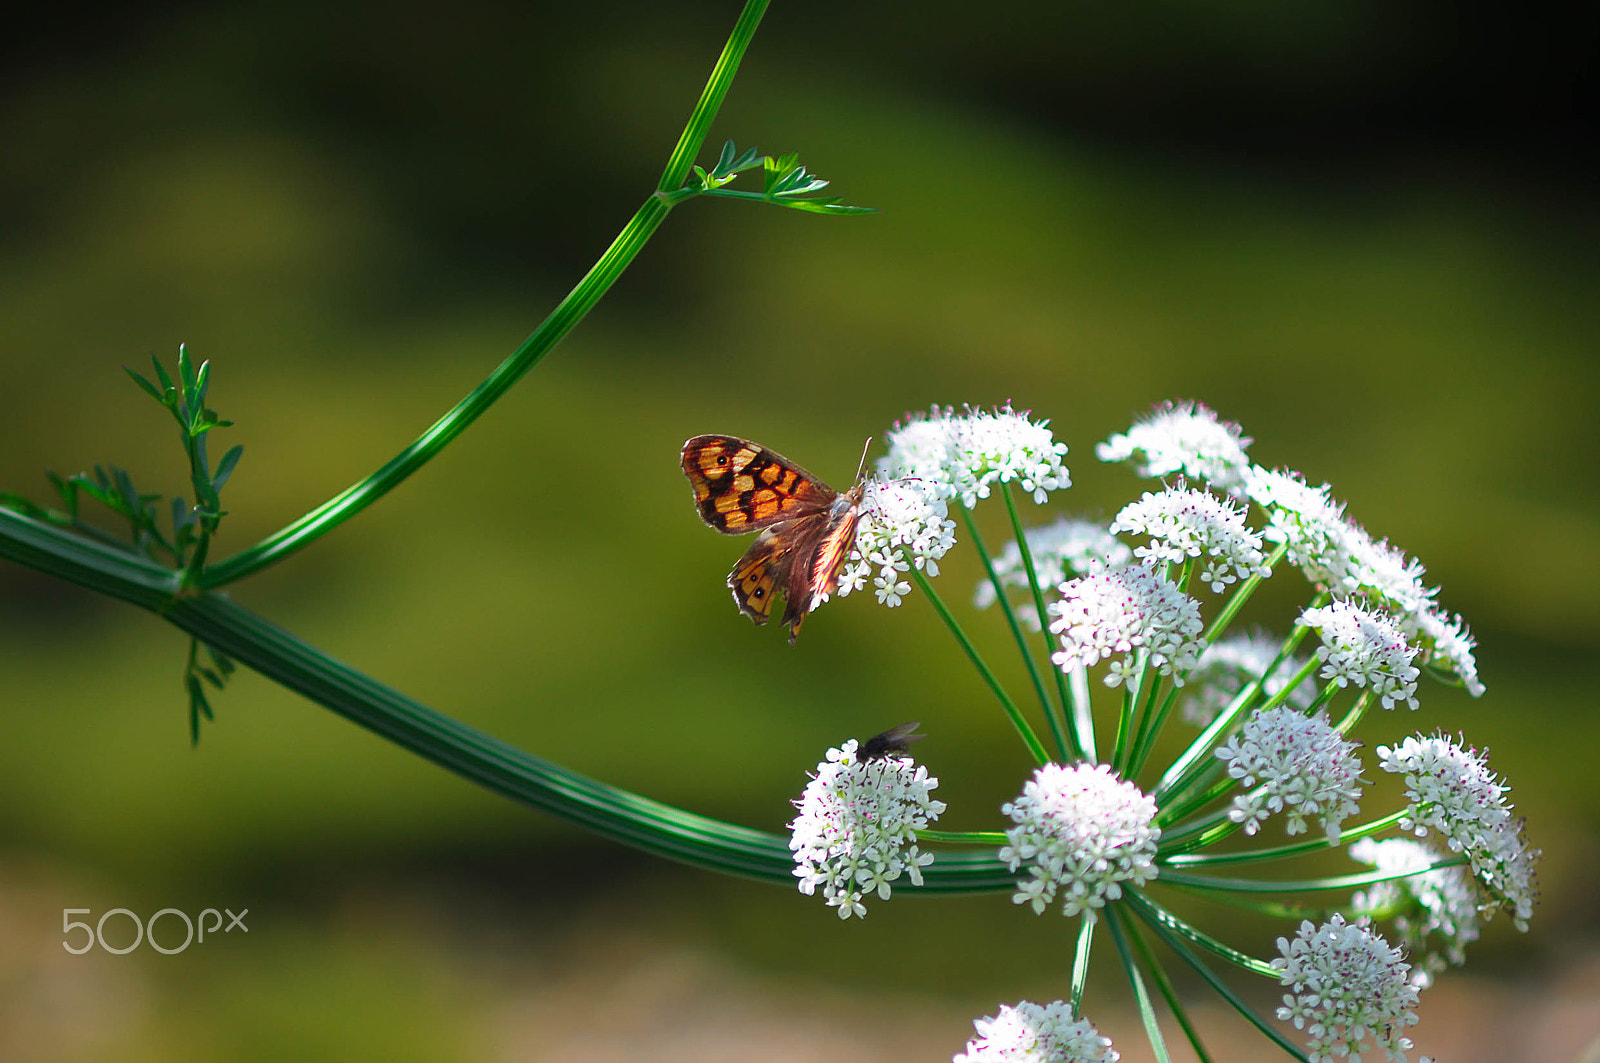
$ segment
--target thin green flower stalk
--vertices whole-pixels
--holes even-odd
[[[815,213],[849,215],[872,211],[814,195],[830,183],[808,172],[793,153],[779,157],[760,156],[754,148],[740,152],[731,140],[725,143],[716,163],[709,170],[693,165],[771,0],[747,0],[656,186],[600,258],[527,339],[466,396],[383,466],[247,550],[190,574],[190,583],[208,589],[219,588],[275,563],[316,541],[391,491],[433,459],[488,410],[587,315],[634,260],[674,207],[699,196],[749,199],[771,205]],[[748,192],[724,187],[741,173],[759,167],[764,175],[762,192]]]
[[[1008,489],[1014,480],[1041,505],[1071,482],[1047,423],[1010,409],[936,408],[895,425],[874,480],[954,502],[986,573],[974,599],[980,608],[998,603],[1019,654],[1035,653],[1010,594],[1021,592],[1044,636],[1060,699],[1048,696],[1035,663],[1025,664],[1035,695],[1052,723],[1060,711],[1059,752],[1093,749],[1087,699],[1067,686],[1095,675],[1120,695],[1110,764],[1079,757],[1041,764],[1000,812],[1010,821],[997,856],[1015,876],[1014,903],[1040,915],[1052,911],[1080,919],[1065,1003],[1004,1005],[957,1060],[1104,1058],[1110,1046],[1074,1038],[1092,1028],[1079,1012],[1091,970],[1093,927],[1105,923],[1157,1059],[1168,1058],[1158,998],[1201,1059],[1212,1059],[1176,997],[1163,957],[1144,943],[1140,923],[1294,1059],[1324,1060],[1376,1049],[1407,1060],[1419,991],[1447,966],[1460,963],[1482,920],[1502,909],[1523,929],[1535,898],[1532,850],[1482,755],[1437,735],[1378,746],[1382,769],[1405,776],[1408,806],[1360,820],[1372,779],[1355,734],[1417,707],[1423,669],[1482,694],[1464,623],[1439,609],[1419,563],[1350,522],[1327,488],[1310,489],[1295,473],[1262,471],[1246,458],[1250,439],[1202,405],[1173,402],[1096,449],[1106,460],[1132,460],[1147,474],[1185,477],[1139,497],[1104,527],[1069,516],[1035,530],[1022,527]],[[879,601],[900,605],[909,571],[1038,760],[1042,749],[930,580],[938,571],[880,543],[917,539],[878,531],[852,582],[877,567]],[[1255,957],[1174,916],[1160,900],[1167,889],[1210,896],[1281,925],[1277,956]],[[1251,613],[1261,584],[1281,570],[1309,580],[1309,600],[1276,640],[1259,628],[1231,633]],[[996,844],[994,831],[913,831],[919,847],[891,860],[865,832],[857,844],[885,865],[937,869],[947,843]],[[1199,957],[1284,986],[1284,1006],[1261,1016]],[[995,554],[980,540],[978,504],[997,493],[1006,500],[1015,540]],[[1336,849],[1367,870],[1296,875],[1295,863]],[[1196,728],[1166,767],[1151,762],[1174,728]],[[1433,848],[1394,834],[1441,838]],[[1385,925],[1405,949],[1396,949],[1379,933]],[[897,772],[920,771],[906,755]],[[858,876],[857,894],[878,883]]]

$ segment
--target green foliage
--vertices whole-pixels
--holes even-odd
[[[187,590],[205,561],[211,539],[226,514],[219,495],[241,458],[243,446],[232,446],[212,470],[207,456],[206,437],[210,430],[232,425],[205,404],[210,381],[209,361],[196,367],[181,344],[177,360],[177,382],[152,354],[156,383],[125,366],[125,371],[141,389],[170,412],[178,424],[197,502],[192,506],[181,495],[166,499],[161,493],[138,491],[131,474],[120,466],[95,464],[92,473],[80,472],[65,478],[52,471],[46,474],[60,499],[62,510],[45,508],[11,492],[0,493],[0,505],[33,519],[69,528],[97,541],[132,551],[150,560],[173,565],[180,572],[180,589]],[[204,686],[222,690],[236,666],[232,659],[213,646],[192,638],[183,681],[188,700],[192,741],[198,744],[200,718],[215,719]],[[84,521],[81,502],[87,497],[128,522],[128,538],[125,542]],[[171,533],[162,530],[163,512],[170,514]],[[204,646],[209,663],[201,661],[200,647]]]
[[[709,172],[697,165],[693,169],[693,180],[684,188],[687,193],[757,200],[778,206],[824,214],[852,214],[875,213],[875,209],[844,204],[840,197],[816,198],[810,195],[827,187],[830,182],[811,173],[798,161],[798,153],[790,153],[777,157],[760,155],[754,146],[740,153],[731,138],[723,146],[718,161]],[[763,191],[758,193],[725,188],[740,172],[762,166],[764,177]]]

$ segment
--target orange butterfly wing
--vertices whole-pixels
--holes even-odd
[[[802,468],[759,444],[733,436],[702,435],[685,442],[681,461],[703,520],[717,530],[731,535],[760,530],[761,534],[735,565],[727,580],[739,609],[760,626],[770,618],[775,591],[787,599],[783,620],[794,640],[806,613],[835,588],[838,571],[851,551],[863,488],[860,484],[843,497]]]

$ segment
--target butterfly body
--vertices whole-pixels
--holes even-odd
[[[770,618],[775,594],[786,598],[782,620],[795,640],[805,615],[836,589],[838,573],[852,549],[865,489],[863,480],[843,495],[778,453],[746,439],[723,435],[701,435],[687,441],[682,449],[682,467],[692,486],[702,520],[726,535],[761,532],[727,577],[739,609],[760,626]]]

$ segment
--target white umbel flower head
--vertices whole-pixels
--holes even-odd
[[[1028,903],[1039,914],[1060,894],[1065,916],[1087,913],[1089,917],[1108,900],[1119,899],[1123,881],[1140,887],[1157,875],[1154,859],[1160,830],[1152,824],[1157,810],[1153,799],[1111,772],[1110,766],[1082,763],[1069,767],[1052,763],[1038,768],[1017,799],[1001,807],[1016,825],[1007,830],[1008,843],[997,854],[1014,871],[1026,863],[1031,877],[1019,883],[1014,903]]]
[[[1251,790],[1235,798],[1228,817],[1253,835],[1268,816],[1283,811],[1287,816],[1286,831],[1290,836],[1306,831],[1308,817],[1319,820],[1330,842],[1338,841],[1343,820],[1358,811],[1363,780],[1356,742],[1348,741],[1332,727],[1324,713],[1309,718],[1297,709],[1283,706],[1257,712],[1214,754],[1226,763],[1229,775]]]
[[[1077,575],[1125,565],[1132,560],[1133,551],[1101,525],[1084,519],[1062,517],[1050,524],[1026,529],[1024,533],[1026,543],[1041,589],[1058,586],[1072,574]],[[991,563],[1003,586],[1026,590],[1029,585],[1019,546],[1013,539]],[[978,608],[987,608],[997,600],[993,585],[988,579],[979,582],[974,601]],[[1025,620],[1032,615],[1024,611]]]
[[[1407,877],[1376,883],[1351,898],[1355,914],[1390,920],[1415,964],[1410,980],[1421,990],[1431,985],[1435,974],[1449,963],[1460,967],[1465,961],[1464,947],[1479,938],[1478,903],[1470,872],[1462,866],[1431,868],[1440,858],[1430,846],[1405,838],[1378,840],[1363,837],[1348,848],[1350,857],[1387,874],[1409,872]]]
[[[1278,938],[1280,958],[1272,961],[1284,986],[1292,986],[1276,1016],[1308,1031],[1310,1063],[1330,1063],[1347,1056],[1350,1063],[1360,1063],[1369,1036],[1390,1060],[1404,1062],[1411,1045],[1403,1030],[1416,1023],[1417,988],[1408,978],[1409,967],[1399,951],[1361,924],[1348,924],[1341,915],[1336,914],[1318,928],[1306,920],[1293,940]]]
[[[1522,821],[1514,819],[1512,805],[1503,797],[1510,788],[1488,768],[1486,757],[1441,735],[1431,737],[1413,735],[1394,748],[1379,746],[1377,752],[1383,769],[1403,775],[1410,806],[1400,824],[1422,838],[1437,830],[1453,852],[1465,855],[1482,888],[1495,903],[1484,911],[1487,918],[1497,905],[1509,911],[1517,928],[1526,931],[1536,893],[1534,866],[1541,852],[1526,845]]]
[[[1394,622],[1383,614],[1369,610],[1349,601],[1335,601],[1324,607],[1305,610],[1300,617],[1301,624],[1318,630],[1322,643],[1316,652],[1323,665],[1319,676],[1333,681],[1342,688],[1351,683],[1370,690],[1386,710],[1403,701],[1413,710],[1418,707],[1415,695],[1419,670],[1412,662],[1417,653]]]
[[[1252,441],[1243,435],[1238,425],[1220,420],[1214,411],[1197,402],[1168,403],[1159,404],[1150,414],[1134,423],[1126,433],[1116,434],[1096,446],[1096,455],[1104,462],[1124,462],[1137,457],[1136,474],[1153,479],[1177,473],[1202,480],[1223,493],[1236,494],[1242,489],[1249,462],[1245,452]]]
[[[1110,526],[1110,531],[1149,536],[1150,544],[1134,549],[1135,556],[1147,564],[1181,564],[1194,557],[1208,559],[1198,576],[1215,593],[1222,593],[1230,583],[1255,576],[1268,577],[1271,573],[1265,562],[1261,536],[1247,526],[1244,513],[1237,505],[1205,491],[1190,489],[1181,484],[1156,493],[1148,492],[1121,510]]]
[[[1474,651],[1476,643],[1460,614],[1449,616],[1431,602],[1407,618],[1404,628],[1420,647],[1421,652],[1418,663],[1436,671],[1442,670],[1453,675],[1472,697],[1481,697],[1486,688],[1479,677]]]
[[[838,576],[837,594],[842,597],[864,588],[870,578],[879,602],[891,607],[897,606],[910,591],[910,583],[899,577],[913,566],[933,577],[939,574],[938,562],[954,544],[954,521],[947,519],[947,504],[930,483],[921,480],[873,481],[867,482],[853,550]]]
[[[1349,593],[1356,589],[1350,575],[1351,562],[1348,539],[1350,526],[1344,516],[1344,505],[1332,500],[1329,485],[1310,487],[1298,473],[1268,470],[1253,465],[1246,471],[1244,491],[1253,502],[1267,512],[1268,520],[1263,533],[1266,540],[1287,545],[1287,560],[1300,569],[1310,583],[1333,592]]]
[[[1189,674],[1185,698],[1180,704],[1181,718],[1198,727],[1205,727],[1227,706],[1245,685],[1261,677],[1278,655],[1279,643],[1259,634],[1234,634],[1207,646],[1194,670]],[[1291,655],[1285,658],[1265,681],[1262,690],[1268,698],[1277,696],[1299,672],[1304,663]],[[1285,704],[1304,710],[1309,708],[1316,694],[1314,684],[1302,682],[1286,695]]]
[[[990,494],[991,484],[1016,481],[1037,503],[1044,503],[1050,491],[1071,487],[1070,475],[1062,460],[1068,446],[1055,440],[1045,420],[1035,421],[1008,406],[992,411],[969,408],[959,415],[951,408],[934,407],[929,414],[911,417],[888,432],[888,453],[876,465],[883,478],[919,478],[934,484],[945,497],[958,498],[968,509]]]
[[[1182,685],[1184,675],[1195,666],[1205,646],[1199,603],[1181,592],[1175,584],[1148,566],[1135,565],[1074,579],[1060,585],[1061,598],[1049,604],[1050,631],[1059,637],[1063,648],[1052,655],[1053,663],[1065,670],[1090,667],[1104,659],[1115,658],[1104,681],[1114,687],[1133,675],[1138,651],[1148,651],[1150,663],[1158,667],[1162,675],[1174,675],[1175,685]]]
[[[837,908],[840,919],[865,916],[864,895],[875,892],[882,901],[890,898],[891,884],[904,873],[914,884],[921,885],[921,868],[933,860],[933,854],[918,851],[914,831],[927,828],[945,809],[945,804],[929,796],[939,783],[908,756],[891,756],[862,763],[857,757],[858,743],[853,739],[829,751],[795,804],[800,813],[789,825],[800,892],[811,896],[820,884],[827,904]]]
[[[1115,1063],[1120,1058],[1109,1038],[1105,1038],[1086,1020],[1074,1018],[1069,1005],[1060,1000],[1044,1006],[1023,1001],[1014,1006],[1002,1004],[996,1016],[975,1020],[976,1037],[969,1041],[964,1052],[953,1057],[952,1063]]]
[[[1438,588],[1428,588],[1423,580],[1425,570],[1420,561],[1405,554],[1403,550],[1385,541],[1374,540],[1365,530],[1351,523],[1345,530],[1345,548],[1349,558],[1349,582],[1353,589],[1372,599],[1385,603],[1397,615],[1408,615],[1427,607]]]

